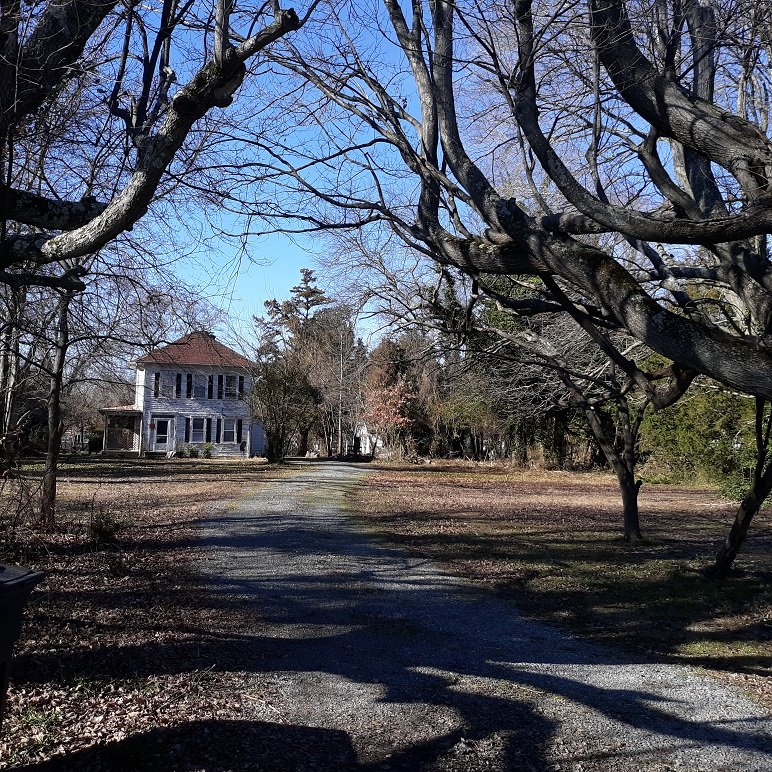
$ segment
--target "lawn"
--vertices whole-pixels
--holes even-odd
[[[766,508],[757,519],[732,577],[718,585],[702,576],[732,520],[735,506],[711,490],[659,485],[644,485],[640,500],[645,541],[627,544],[621,537],[621,508],[616,483],[610,475],[555,472],[514,472],[506,467],[439,464],[428,466],[383,468],[358,491],[353,505],[369,528],[388,542],[430,558],[477,583],[514,599],[526,614],[577,633],[648,657],[678,661],[709,669],[737,683],[772,707],[772,540],[772,512]]]
[[[126,769],[156,769],[162,761],[137,762],[138,747],[156,748],[166,741],[179,768],[195,768],[194,760],[205,753],[210,730],[230,739],[247,757],[256,747],[264,758],[285,744],[286,728],[246,721],[250,706],[241,689],[241,673],[252,667],[243,634],[249,622],[237,599],[216,598],[196,571],[194,560],[202,554],[195,527],[200,518],[223,511],[236,498],[288,473],[256,462],[194,459],[110,461],[90,458],[63,465],[57,531],[45,534],[7,516],[0,520],[0,561],[31,566],[47,573],[28,606],[23,634],[16,649],[8,711],[0,740],[0,768],[27,765],[66,753],[83,769],[100,769],[89,749],[107,745],[127,754]],[[473,581],[514,599],[527,614],[648,657],[673,659],[715,669],[770,705],[770,579],[772,532],[769,510],[756,524],[735,576],[721,586],[704,581],[701,573],[730,521],[733,507],[710,491],[645,485],[641,501],[646,542],[628,545],[621,539],[617,489],[609,476],[523,472],[488,465],[438,465],[376,469],[359,489],[351,506],[363,523],[381,538],[437,560]],[[13,480],[4,485],[0,505],[21,494]]]
[[[191,567],[197,520],[228,506],[230,500],[283,473],[258,462],[181,459],[152,461],[77,459],[62,466],[58,512],[59,527],[54,533],[41,533],[6,516],[2,521],[0,562],[23,564],[46,572],[46,578],[31,597],[13,665],[8,710],[0,740],[0,769],[42,760],[66,751],[71,754],[95,744],[121,741],[129,734],[141,736],[142,732],[175,731],[213,718],[235,720],[242,715],[237,675],[219,671],[219,661],[237,661],[241,609],[214,602]],[[18,483],[5,483],[0,505],[20,496]],[[194,749],[195,739],[181,734],[176,741]]]

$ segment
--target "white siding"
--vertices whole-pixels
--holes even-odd
[[[174,417],[174,445],[179,449],[192,444],[192,438],[185,440],[186,419],[202,418],[211,420],[211,439],[213,455],[240,454],[239,443],[216,443],[216,421],[227,418],[242,419],[242,438],[250,452],[262,452],[265,443],[261,434],[258,441],[259,451],[253,451],[256,441],[251,430],[252,424],[249,407],[246,399],[252,382],[243,372],[236,369],[227,370],[212,368],[173,368],[148,365],[144,368],[138,368],[137,381],[137,407],[143,411],[143,425],[144,429],[143,448],[153,452],[153,432],[150,428],[153,416]],[[244,377],[244,399],[217,399],[217,379],[219,375],[234,375]],[[176,375],[181,374],[181,397],[154,397],[155,373]],[[187,397],[187,374],[209,377],[213,374],[213,399]],[[225,384],[223,377],[223,392]]]
[[[135,381],[135,405],[139,408],[141,408],[145,383],[146,372],[143,368],[137,367]]]

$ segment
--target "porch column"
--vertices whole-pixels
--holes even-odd
[[[144,446],[143,442],[144,436],[144,423],[144,413],[137,418],[135,418],[135,421],[138,421],[139,426],[138,427],[139,440],[138,449],[138,457],[141,457],[143,454]]]

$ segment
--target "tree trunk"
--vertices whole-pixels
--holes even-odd
[[[643,538],[640,527],[638,501],[638,495],[642,481],[636,481],[634,476],[626,469],[621,469],[616,473],[622,497],[623,509],[624,537],[626,541]]]
[[[731,529],[718,553],[713,567],[710,573],[718,578],[723,578],[727,576],[740,549],[745,539],[752,520],[772,490],[772,463],[767,468],[764,475],[759,479],[739,505]]]
[[[16,402],[19,387],[20,349],[20,331],[22,307],[26,300],[22,290],[12,289],[9,294],[8,305],[8,317],[4,331],[0,339],[0,396],[2,400],[2,409],[0,415],[0,436],[2,436],[3,470],[12,470],[20,464],[19,452],[21,427],[15,422]]]
[[[49,377],[50,381],[48,400],[48,429],[47,452],[42,484],[41,505],[41,521],[46,528],[53,528],[56,524],[56,504],[58,463],[64,426],[61,417],[61,401],[66,358],[69,345],[69,328],[68,321],[69,307],[72,294],[68,292],[60,296],[57,311],[56,346],[52,369]]]
[[[772,462],[765,465],[769,448],[772,425],[772,410],[765,418],[765,399],[756,398],[756,441],[757,457],[750,489],[739,505],[732,527],[716,557],[715,563],[708,573],[718,578],[726,577],[745,539],[752,520],[772,490]]]
[[[308,444],[308,439],[310,431],[310,427],[306,427],[299,430],[298,455],[302,457],[307,455],[309,449]]]
[[[284,436],[283,432],[266,431],[266,458],[269,463],[278,463],[282,461],[284,457]]]
[[[635,459],[634,454],[625,453],[621,454],[616,451],[613,440],[609,438],[601,420],[594,409],[590,408],[584,411],[594,435],[606,459],[615,472],[621,492],[623,507],[623,527],[625,540],[642,539],[639,516],[638,501],[638,494],[642,481],[635,481]],[[626,450],[634,438],[625,437]],[[632,428],[625,424],[625,430]]]
[[[341,457],[344,451],[343,434],[343,397],[344,375],[344,362],[343,331],[341,328],[340,335],[339,358],[338,389],[337,422],[338,446],[338,456]]]
[[[566,410],[555,410],[547,417],[547,430],[544,444],[545,454],[545,460],[548,466],[555,469],[565,469],[568,453],[568,442],[567,435],[569,423],[569,416]]]

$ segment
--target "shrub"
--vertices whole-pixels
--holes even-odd
[[[694,480],[711,483],[737,490],[742,487],[746,471],[753,463],[755,455],[753,401],[738,395],[721,391],[707,391],[686,397],[669,409],[648,413],[641,427],[641,449],[647,458],[655,459],[660,469],[668,467],[673,470],[673,483]]]
[[[104,437],[102,432],[92,432],[88,438],[88,453],[97,453],[103,451],[103,443]]]
[[[199,457],[199,448],[195,446],[191,445],[187,449],[187,453],[189,458],[195,458]]]
[[[88,528],[89,537],[93,541],[99,543],[111,543],[116,541],[118,534],[126,528],[126,524],[123,518],[118,514],[102,508],[91,510]]]
[[[203,445],[202,450],[202,454],[203,458],[212,458],[212,452],[213,448],[212,443],[207,442]]]

